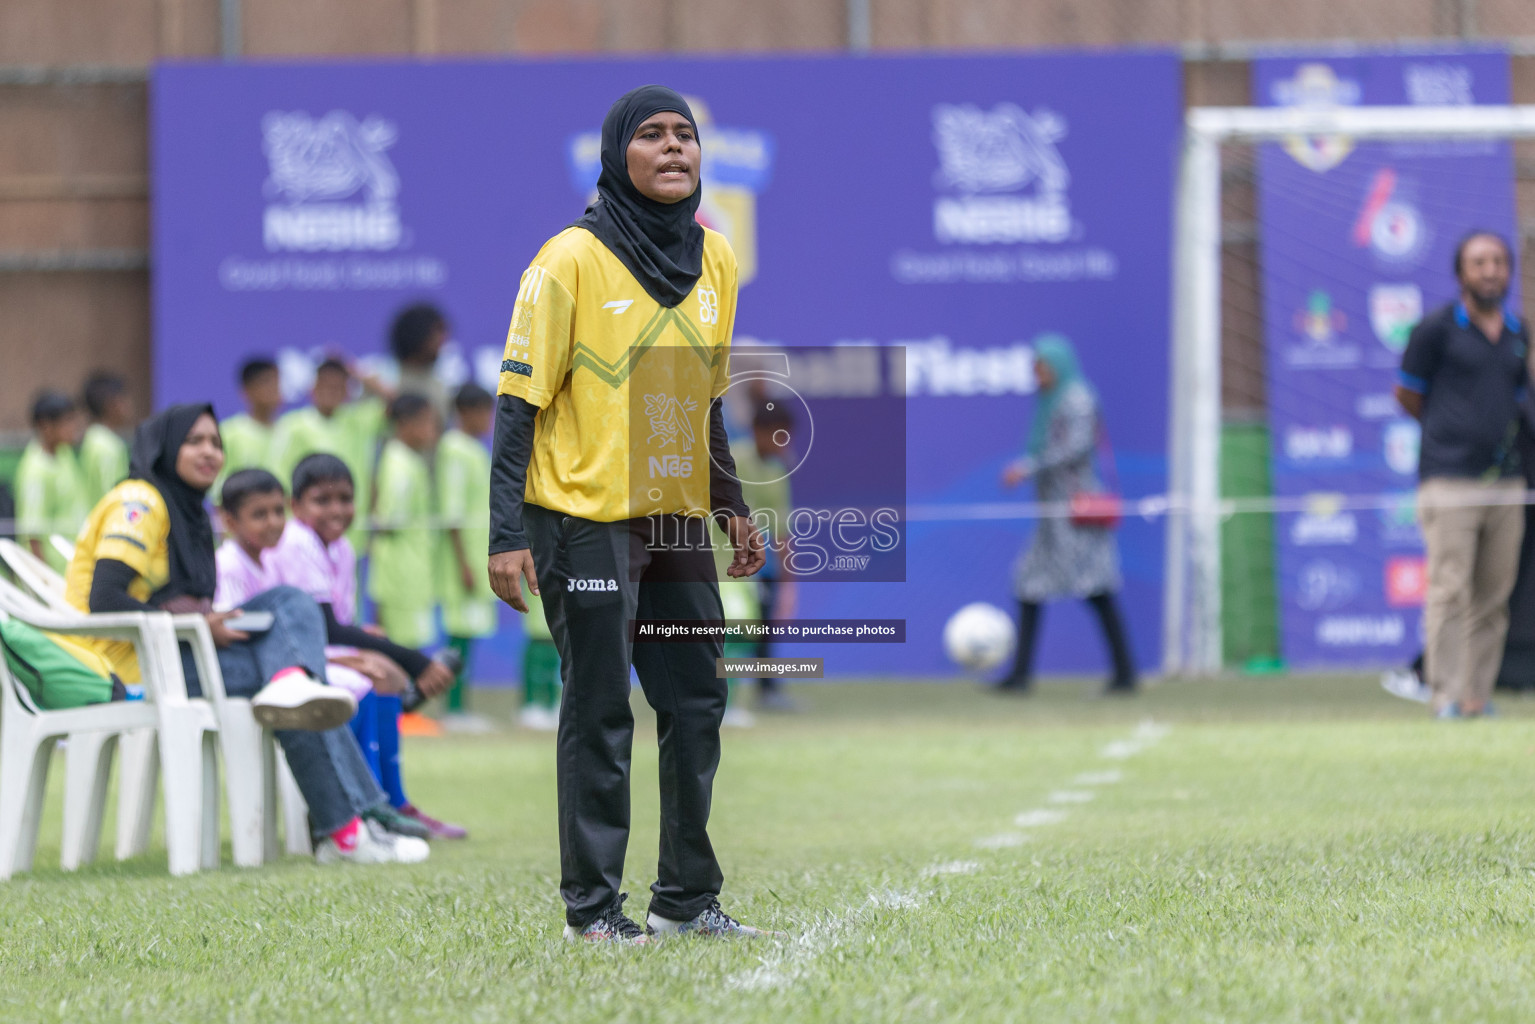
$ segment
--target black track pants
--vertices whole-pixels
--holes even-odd
[[[654,619],[721,620],[723,615],[705,520],[671,516],[600,524],[528,504],[524,517],[548,623],[561,657],[563,689],[557,759],[562,885],[568,924],[583,928],[619,894],[630,825],[629,773],[634,725],[629,703],[631,661],[657,719],[660,760],[660,852],[650,909],[668,919],[689,921],[720,891],[724,879],[707,834],[713,782],[720,758],[720,728],[727,696],[726,680],[717,678],[715,660],[723,654],[720,641],[633,644],[630,621]]]

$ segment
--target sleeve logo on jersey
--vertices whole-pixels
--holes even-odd
[[[147,504],[137,501],[128,501],[123,503],[123,514],[126,521],[129,525],[138,525],[150,511]]]
[[[501,365],[501,372],[517,374],[530,377],[532,376],[532,368],[529,363],[507,359],[503,361]]]

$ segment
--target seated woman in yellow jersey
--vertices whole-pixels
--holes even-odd
[[[160,610],[204,614],[215,642],[225,689],[231,696],[250,697],[256,720],[274,730],[309,808],[318,862],[415,862],[427,857],[427,845],[419,839],[397,836],[363,816],[388,802],[370,774],[352,733],[344,727],[356,708],[352,696],[325,684],[324,620],[314,601],[294,588],[280,587],[257,596],[232,612],[213,612],[217,573],[212,528],[203,500],[225,460],[211,405],[173,406],[139,426],[132,445],[129,477],[99,502],[81,533],[68,573],[67,598],[74,607],[93,613]],[[140,682],[140,671],[132,644],[98,639],[93,644],[127,685]],[[242,632],[227,624],[235,615],[266,612],[271,622],[264,631]],[[189,695],[199,695],[202,689],[189,650],[183,649],[183,667]]]

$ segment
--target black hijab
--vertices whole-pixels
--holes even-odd
[[[149,603],[157,606],[174,597],[183,595],[210,599],[214,596],[217,580],[214,543],[211,522],[204,506],[205,491],[194,488],[180,477],[175,467],[179,451],[197,420],[204,415],[215,416],[210,404],[186,404],[171,407],[141,424],[136,430],[131,449],[129,478],[144,481],[152,485],[165,499],[169,516],[169,577],[167,583],[150,597]]]
[[[695,218],[701,199],[701,185],[687,198],[669,205],[644,196],[634,185],[627,170],[627,148],[638,126],[657,113],[676,112],[689,119],[697,136],[697,122],[683,96],[664,86],[648,85],[631,90],[614,103],[604,119],[601,135],[601,171],[597,185],[599,197],[573,225],[585,228],[601,240],[658,303],[667,308],[678,306],[691,292],[702,272],[704,231]]]

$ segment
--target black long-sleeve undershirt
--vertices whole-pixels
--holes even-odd
[[[531,458],[537,407],[519,397],[503,394],[498,396],[492,451],[489,554],[526,549],[529,544],[523,524],[523,512],[527,468]]]
[[[402,646],[359,627],[340,624],[337,620],[331,602],[321,602],[319,606],[324,616],[327,644],[375,651],[384,655],[401,667],[410,677],[416,678],[429,666],[430,658],[420,651]]]
[[[711,460],[710,493],[711,509],[722,530],[728,517],[747,516],[751,513],[746,503],[729,444],[729,439],[723,416],[723,400],[715,399],[710,408],[710,448]]]
[[[538,408],[517,396],[498,395],[492,457],[489,555],[530,547],[522,521],[527,469],[531,456]],[[720,399],[711,403],[709,431],[710,459],[710,499],[712,512],[722,526],[728,517],[749,515],[731,452]]]
[[[127,564],[113,559],[99,559],[96,564],[93,572],[88,604],[90,613],[145,612],[158,610],[152,606],[133,598],[128,591],[129,586],[139,577],[139,573]]]

